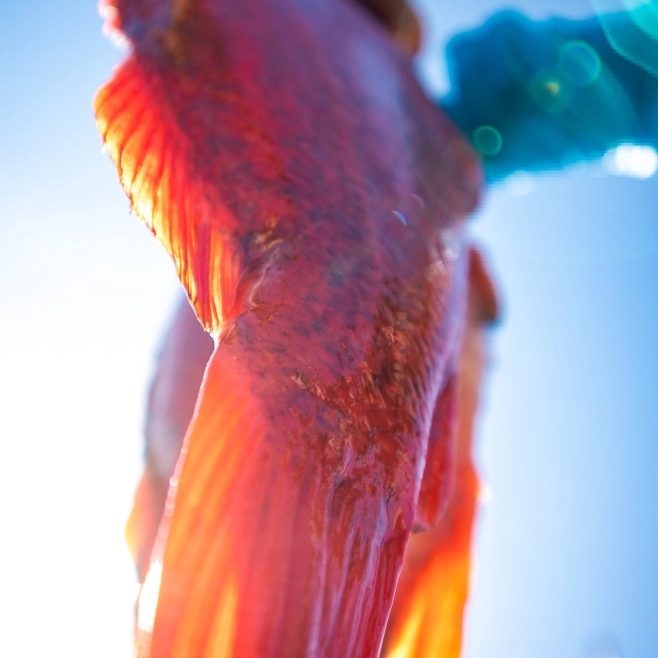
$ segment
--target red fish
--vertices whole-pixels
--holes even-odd
[[[480,167],[463,137],[419,89],[407,55],[361,5],[344,0],[116,0],[105,7],[111,25],[130,40],[133,52],[95,99],[99,128],[134,208],[172,256],[198,318],[216,339],[155,538],[155,527],[176,448],[151,457],[131,525],[143,566],[151,554],[138,609],[137,656],[166,657],[375,657],[379,654],[411,530],[434,527],[449,501],[460,347],[466,316],[470,258],[463,237],[463,220],[476,206],[481,180]],[[472,501],[475,481],[457,452],[458,491]],[[172,348],[172,372],[178,373],[184,349],[196,350],[181,333],[181,348]],[[470,528],[472,513],[450,505],[448,511]],[[389,644],[396,650],[398,618],[396,602]],[[399,582],[414,597],[413,571]],[[185,412],[166,407],[183,418],[192,403],[173,397]],[[173,389],[195,390],[182,376]],[[437,555],[442,543],[435,541],[428,554]]]

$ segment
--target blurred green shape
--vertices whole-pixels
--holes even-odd
[[[475,131],[473,137],[473,142],[475,146],[482,154],[490,156],[496,155],[502,149],[502,138],[498,130],[491,126],[480,126]]]
[[[558,68],[560,72],[570,83],[579,87],[583,87],[593,83],[598,79],[601,73],[602,65],[600,57],[594,48],[589,44],[583,41],[570,41],[563,45],[558,52]]]
[[[591,0],[592,5],[598,17],[604,32],[611,45],[620,55],[654,75],[658,78],[658,0]]]

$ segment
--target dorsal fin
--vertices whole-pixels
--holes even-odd
[[[181,0],[171,3],[146,1],[132,2],[117,0],[109,4],[113,29],[121,30],[130,39],[134,51],[97,95],[94,104],[98,127],[134,210],[174,258],[178,274],[205,329],[216,332],[247,309],[249,297],[264,268],[271,247],[279,242],[279,221],[289,213],[291,202],[282,189],[286,177],[275,149],[263,131],[258,99],[243,93],[245,75],[236,69],[236,57],[230,65],[223,61],[223,41],[199,2]]]
[[[231,241],[230,230],[236,221],[222,203],[213,187],[204,183],[203,176],[196,165],[189,142],[168,110],[168,102],[156,76],[151,76],[131,58],[126,61],[111,81],[101,89],[95,100],[98,127],[111,157],[118,169],[121,182],[129,197],[133,208],[174,259],[178,274],[205,329],[216,330],[230,318],[237,300],[237,285],[243,270],[240,255]],[[224,231],[211,230],[211,221],[224,227]]]

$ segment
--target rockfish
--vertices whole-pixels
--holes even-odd
[[[382,9],[397,3],[345,0],[113,0],[103,5],[108,27],[131,43],[131,53],[94,100],[98,126],[134,209],[172,256],[200,326],[184,305],[166,343],[152,396],[147,466],[129,528],[143,582],[137,612],[136,655],[146,658],[348,658],[459,655],[459,631],[468,582],[468,555],[477,484],[468,453],[482,362],[482,325],[495,317],[495,297],[480,258],[466,243],[464,221],[477,204],[482,178],[479,161],[460,132],[422,92],[409,64],[416,23],[404,30]],[[212,346],[201,331],[201,325],[214,337]]]

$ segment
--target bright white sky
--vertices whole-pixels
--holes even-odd
[[[169,260],[132,215],[107,157],[101,155],[90,107],[92,95],[120,56],[102,36],[93,1],[80,0],[52,3],[25,0],[0,5],[0,219],[0,412],[4,470],[0,483],[0,655],[21,658],[62,653],[71,658],[128,658],[134,584],[122,532],[139,466],[141,427],[146,388],[161,330],[171,309],[177,286]],[[645,658],[658,647],[658,478],[657,344],[658,230],[655,213],[657,177],[640,180],[605,175],[601,167],[523,181],[491,193],[473,228],[491,255],[505,300],[505,319],[493,340],[495,361],[482,428],[480,464],[494,495],[480,516],[474,596],[468,622],[467,658],[594,658],[590,645],[619,643],[625,658]],[[427,37],[437,53],[449,34],[478,23],[499,4],[491,0],[423,0],[436,20]],[[584,2],[524,1],[536,17],[551,11],[583,15],[590,11]],[[440,88],[442,69],[439,55],[429,74]]]

